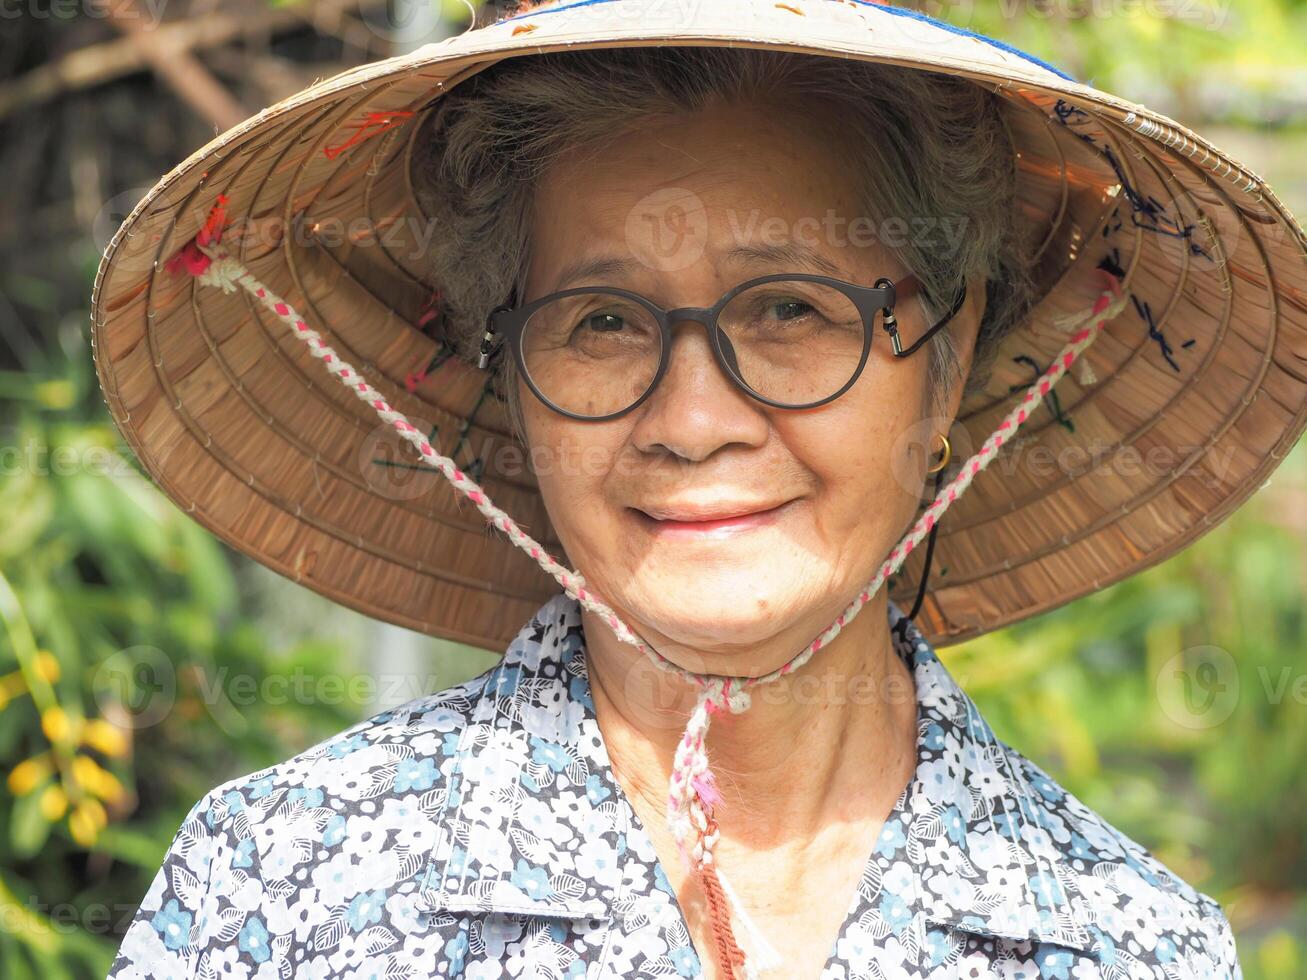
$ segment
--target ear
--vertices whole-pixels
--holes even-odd
[[[941,399],[940,414],[950,419],[955,419],[959,410],[964,388],[974,362],[975,349],[980,327],[987,305],[987,279],[972,279],[967,286],[967,295],[962,307],[946,329],[950,330],[958,353],[958,374],[954,382]]]

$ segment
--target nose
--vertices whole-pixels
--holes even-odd
[[[698,322],[682,321],[672,326],[672,346],[664,375],[648,399],[636,411],[638,416],[631,439],[642,452],[668,452],[689,461],[699,462],[730,445],[751,447],[762,445],[768,437],[769,423],[765,406],[738,388],[716,361],[706,329]]]

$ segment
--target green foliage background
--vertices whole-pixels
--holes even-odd
[[[0,936],[0,977],[103,977],[121,934],[185,812],[213,784],[297,752],[372,711],[365,686],[369,627],[356,617],[235,557],[158,493],[138,472],[103,410],[92,369],[84,309],[70,319],[50,282],[0,269],[0,293],[49,341],[0,374],[0,619]],[[1307,615],[1307,451],[1300,445],[1263,489],[1233,517],[1179,556],[1137,577],[1040,618],[941,652],[1003,736],[1200,889],[1222,900],[1234,924],[1249,980],[1307,977]],[[1014,43],[1101,87],[1156,106],[1204,132],[1267,178],[1296,214],[1306,214],[1307,0],[1233,0],[1223,4],[1103,2],[935,5],[926,11]],[[422,638],[416,642],[442,685],[481,671],[494,656]],[[340,697],[269,697],[269,682],[292,676],[334,680]],[[88,299],[97,250],[88,231],[69,259]],[[1189,667],[1213,652],[1232,668],[1214,678]]]

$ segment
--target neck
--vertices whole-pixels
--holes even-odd
[[[916,701],[912,675],[894,648],[888,627],[886,600],[882,590],[839,635],[798,670],[769,683],[750,687],[752,705],[741,714],[717,713],[709,730],[708,746],[724,812],[731,815],[723,834],[749,846],[765,847],[811,837],[829,824],[884,816],[915,769]],[[587,663],[598,722],[616,775],[643,816],[663,813],[674,752],[699,691],[698,685],[653,665],[642,653],[616,639],[601,621],[584,611]],[[729,658],[736,666],[717,667],[722,658],[691,651],[676,660],[687,663],[711,663],[724,672],[760,674],[751,664],[766,663],[768,671],[789,659],[798,647]]]

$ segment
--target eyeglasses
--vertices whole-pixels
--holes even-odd
[[[670,359],[673,323],[696,321],[706,329],[716,361],[738,387],[761,402],[778,408],[797,409],[816,407],[836,399],[854,384],[868,360],[878,310],[896,358],[907,358],[956,315],[966,297],[965,286],[946,315],[905,348],[893,310],[897,301],[916,294],[921,282],[912,274],[896,283],[882,276],[870,287],[814,274],[774,274],[751,279],[731,288],[713,307],[664,309],[639,294],[615,287],[587,286],[565,289],[517,306],[501,305],[490,312],[479,350],[478,368],[487,369],[496,351],[506,342],[529,388],[547,407],[576,420],[598,421],[616,418],[634,409],[650,395],[666,371]]]

